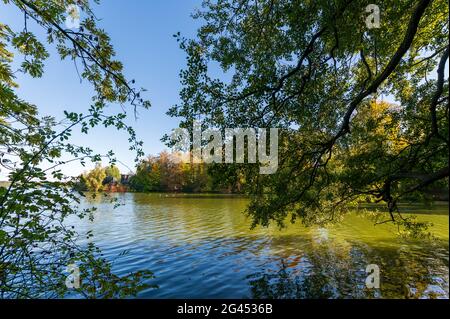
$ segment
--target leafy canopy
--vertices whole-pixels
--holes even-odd
[[[172,107],[167,114],[184,119],[179,126],[190,129],[194,119],[202,119],[205,126],[222,128],[233,127],[277,127],[281,129],[279,148],[279,169],[275,175],[259,176],[257,165],[222,166],[221,175],[244,175],[254,199],[247,210],[256,224],[267,225],[272,220],[282,225],[288,215],[293,220],[300,217],[304,223],[324,223],[336,220],[362,200],[385,203],[392,221],[411,228],[411,222],[400,214],[397,203],[412,196],[417,199],[424,198],[423,194],[434,187],[446,188],[448,181],[448,80],[443,76],[448,54],[448,2],[441,0],[415,0],[377,1],[381,13],[380,28],[368,29],[366,7],[372,1],[333,0],[261,0],[205,0],[194,17],[203,22],[195,39],[184,39],[179,33],[175,35],[187,57],[187,67],[181,73],[181,103]],[[389,106],[384,99],[396,102]]]

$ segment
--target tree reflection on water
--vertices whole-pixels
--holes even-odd
[[[320,238],[308,245],[301,258],[283,257],[268,269],[251,275],[247,277],[250,287],[252,298],[286,299],[351,298],[448,298],[449,294],[447,259],[446,249],[436,247],[427,251],[406,249],[402,247],[394,249],[385,248],[376,250],[366,247],[343,242],[335,243],[327,239]],[[365,282],[368,275],[365,271],[368,264],[377,264],[380,268],[380,289],[370,289],[366,287]]]

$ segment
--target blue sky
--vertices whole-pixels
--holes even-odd
[[[141,110],[136,122],[131,109],[129,122],[135,129],[139,139],[144,141],[144,150],[146,154],[156,154],[167,148],[159,139],[178,125],[178,120],[165,114],[168,109],[179,101],[179,71],[185,67],[186,57],[173,36],[177,32],[188,38],[194,37],[200,22],[193,19],[190,15],[201,6],[201,0],[103,0],[100,4],[93,7],[97,17],[101,19],[99,25],[109,33],[117,54],[117,58],[124,63],[125,75],[130,79],[136,79],[137,86],[147,88],[146,98],[150,99],[152,106],[149,110]],[[42,115],[50,115],[62,120],[64,110],[82,112],[91,105],[92,87],[86,81],[81,84],[72,60],[62,61],[51,46],[49,50],[51,56],[47,61],[43,78],[35,79],[17,72],[17,81],[20,85],[19,96],[28,101],[37,105]],[[73,140],[74,144],[90,146],[97,152],[105,154],[111,149],[115,152],[117,159],[127,165],[118,164],[123,173],[128,171],[128,167],[134,168],[135,152],[127,150],[129,146],[126,133],[118,132],[113,129],[96,128],[88,136],[74,131]],[[9,25],[16,31],[23,30],[23,15],[13,5],[6,5],[0,0],[0,21]],[[78,164],[71,164],[63,169],[66,174],[74,176],[94,165],[89,165],[85,168]],[[46,31],[30,22],[28,28],[44,39]],[[15,62],[16,69],[21,64],[23,57],[17,56]],[[217,75],[226,80],[227,74],[217,72]],[[5,174],[0,171],[0,180],[5,180]],[[219,70],[212,64],[213,72]],[[435,77],[433,72],[431,78]]]
[[[104,0],[98,5],[93,5],[96,16],[102,20],[98,24],[109,33],[117,54],[117,58],[124,63],[126,77],[136,79],[137,86],[147,88],[146,97],[150,99],[152,106],[150,110],[141,110],[136,122],[131,111],[129,123],[133,125],[140,139],[144,141],[144,150],[146,154],[155,154],[167,148],[159,139],[178,125],[178,120],[165,115],[166,110],[179,101],[179,72],[185,65],[185,55],[172,35],[179,31],[185,36],[193,37],[200,23],[189,16],[201,5],[201,0],[151,0],[147,1],[139,0]],[[45,74],[41,79],[34,79],[17,72],[17,81],[20,86],[18,95],[26,100],[37,105],[42,115],[51,115],[62,120],[64,110],[83,112],[91,103],[92,90],[88,83],[80,83],[73,62],[69,61],[62,61],[52,47],[49,51],[52,56],[46,61]],[[88,136],[74,131],[74,143],[91,146],[96,152],[105,153],[111,149],[116,153],[117,159],[134,168],[134,152],[128,150],[127,134],[113,129],[94,129]],[[14,7],[0,2],[0,22],[11,25],[17,32],[23,29],[23,15]],[[87,168],[72,164],[64,169],[65,174],[76,175]],[[30,23],[29,29],[43,36],[46,31]],[[17,55],[15,63],[17,66],[22,62],[21,57]],[[127,168],[119,164],[120,169],[126,173]],[[0,174],[0,180],[5,177]]]

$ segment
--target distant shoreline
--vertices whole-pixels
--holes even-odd
[[[167,195],[166,197],[184,196],[195,195],[204,195],[205,197],[213,195],[226,196],[234,197],[239,196],[244,197],[248,197],[248,195],[243,193],[239,193],[219,192],[184,192],[162,191],[156,191],[142,192],[130,190],[124,191],[110,191],[104,190],[106,191],[102,191],[98,192],[98,194],[107,193],[123,193],[144,194],[158,194],[162,195],[163,194]],[[88,191],[82,191],[85,193],[92,193],[94,192]]]
[[[105,191],[97,192],[97,194],[115,194],[113,193],[122,194],[128,193],[135,194],[145,194],[160,195],[160,197],[174,198],[181,197],[198,197],[213,198],[214,196],[221,197],[235,197],[248,198],[252,197],[252,195],[241,193],[212,192],[184,192],[162,191],[156,191],[142,192],[129,190],[123,192]],[[447,200],[431,200],[428,202],[432,205],[438,205],[449,206],[449,201]],[[406,200],[398,203],[400,206],[405,205],[424,205],[424,202],[418,202],[413,200],[409,201]],[[373,206],[383,205],[382,204],[362,202],[358,204],[363,208],[369,208]],[[85,191],[83,193],[93,193],[95,192]]]

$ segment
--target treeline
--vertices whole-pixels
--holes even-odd
[[[162,152],[156,156],[150,156],[141,162],[138,166],[135,175],[130,177],[129,186],[131,190],[139,192],[182,192],[193,193],[208,192],[231,193],[238,193],[242,192],[244,181],[236,179],[230,180],[221,178],[220,174],[215,173],[217,164],[183,162],[183,158],[190,155],[179,153],[174,153]]]
[[[149,156],[140,162],[135,173],[125,174],[121,174],[119,169],[115,166],[102,167],[98,165],[92,170],[79,176],[77,186],[79,190],[96,192],[103,191],[124,191],[147,192],[175,192],[198,193],[204,192],[223,193],[239,193],[243,192],[245,181],[238,177],[226,178],[218,171],[218,164],[194,163],[186,163],[182,160],[185,154],[177,153],[170,153],[165,151],[155,156]]]

